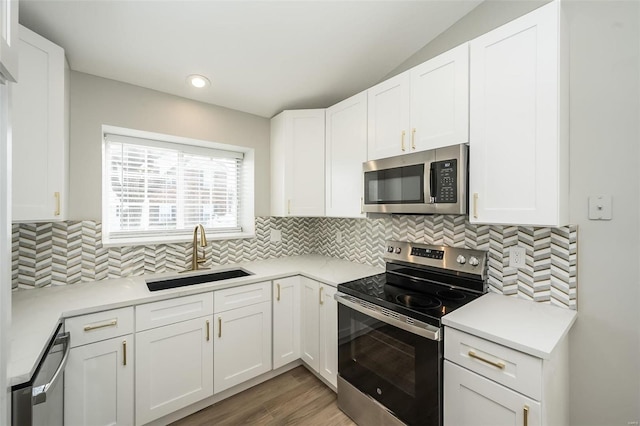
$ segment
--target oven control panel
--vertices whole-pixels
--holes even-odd
[[[486,279],[487,262],[488,254],[486,251],[466,249],[446,246],[438,246],[415,243],[395,241],[387,241],[386,246],[385,261],[390,262],[399,261],[419,266],[425,266],[472,274],[478,276],[482,279]]]

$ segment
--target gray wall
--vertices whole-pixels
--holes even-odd
[[[640,258],[640,207],[640,163],[639,146],[640,88],[639,41],[640,3],[636,1],[564,1],[570,39],[570,189],[571,223],[579,225],[578,278],[578,320],[570,335],[571,367],[571,424],[582,426],[624,425],[640,419],[640,293],[640,272],[638,262]],[[390,74],[394,75],[533,9],[536,2],[489,1],[482,4]],[[609,194],[613,196],[613,219],[609,221],[589,221],[587,215],[587,197],[592,194]]]
[[[70,86],[70,179],[69,220],[101,220],[101,128],[102,124],[255,148],[255,215],[260,216],[269,215],[269,184],[270,168],[269,151],[270,124],[268,119],[143,88],[78,72],[72,72]]]

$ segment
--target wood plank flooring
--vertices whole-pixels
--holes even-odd
[[[172,426],[238,425],[309,425],[356,426],[337,406],[336,394],[301,365],[279,376],[215,404],[176,422]]]

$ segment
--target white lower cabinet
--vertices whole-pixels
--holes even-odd
[[[136,308],[136,324],[145,324],[150,327],[154,324],[167,323],[158,319],[179,318],[183,321],[144,330],[136,333],[136,372],[135,376],[136,414],[136,424],[141,425],[152,421],[213,395],[213,338],[212,293],[205,293],[200,295],[177,298],[140,306]],[[194,309],[194,306],[205,306],[205,309]],[[194,299],[200,299],[201,303],[197,303]],[[188,319],[190,315],[198,317]],[[201,316],[204,312],[210,314]]]
[[[79,426],[134,425],[134,420],[134,370],[133,366],[134,352],[134,339],[132,333],[124,336],[71,348],[65,370],[64,405],[64,422],[66,426]]]
[[[71,335],[69,356],[64,375],[64,425],[69,426],[134,425],[134,332],[133,307],[128,307],[68,318],[65,321],[65,328]]]
[[[569,424],[568,403],[568,343],[566,339],[558,344],[549,358],[544,359],[450,327],[445,327],[444,396],[444,426],[532,426],[551,425],[564,426]]]
[[[479,426],[541,426],[540,403],[457,365],[445,360],[444,367],[445,386],[444,409],[445,425],[456,426],[470,425]]]
[[[215,393],[220,392],[271,370],[272,365],[271,360],[272,353],[271,334],[272,320],[271,315],[270,282],[266,282],[227,289],[214,292],[214,305],[219,306],[218,300],[246,300],[247,306],[238,303],[235,308],[214,314],[214,389]],[[262,295],[261,297],[246,297],[247,294]]]
[[[300,276],[295,276],[276,280],[273,283],[273,368],[276,369],[300,358],[300,342],[301,338],[300,333]]]
[[[302,301],[301,306],[302,310],[301,321],[301,358],[306,364],[334,386],[337,386],[337,303],[333,297],[336,291],[334,287],[326,285],[305,277],[301,277]]]

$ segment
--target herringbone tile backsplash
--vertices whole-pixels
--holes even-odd
[[[492,291],[575,309],[576,305],[577,243],[577,227],[545,228],[478,225],[470,224],[465,216],[384,215],[378,218],[362,219],[256,217],[256,238],[232,240],[211,240],[205,251],[208,266],[314,253],[376,266],[384,267],[383,254],[386,240],[391,239],[470,248],[489,251],[489,284]],[[166,244],[106,248],[102,246],[101,223],[93,221],[14,224],[12,231],[12,286],[42,287],[49,285],[60,285],[161,272],[182,270],[190,264],[192,255],[192,243]],[[526,249],[526,268],[509,268],[509,247],[518,245]],[[270,242],[271,229],[282,230],[282,242]],[[338,232],[342,242],[337,242]]]

